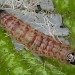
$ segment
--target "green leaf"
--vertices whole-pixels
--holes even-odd
[[[69,0],[53,0],[53,2],[55,9],[57,12],[58,13],[63,14],[69,11]]]

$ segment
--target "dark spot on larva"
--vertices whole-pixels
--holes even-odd
[[[71,53],[67,55],[67,61],[71,64],[75,65],[75,53]]]

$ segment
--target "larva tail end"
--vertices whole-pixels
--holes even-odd
[[[6,12],[4,11],[6,10],[1,9],[0,8],[0,13]]]
[[[75,65],[75,53],[70,53],[69,55],[68,53],[67,60],[70,64],[71,64]]]

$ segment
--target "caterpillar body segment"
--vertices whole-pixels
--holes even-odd
[[[75,55],[72,48],[70,46],[60,42],[60,41],[54,39],[52,36],[46,35],[44,33],[40,32],[37,30],[31,27],[29,24],[25,23],[24,22],[13,15],[10,14],[4,11],[5,12],[1,12],[0,15],[0,23],[1,23],[3,28],[7,31],[8,35],[12,37],[17,40],[17,41],[21,43],[25,46],[31,50],[32,50],[42,56],[50,57],[58,60],[62,62],[67,63],[75,64]]]

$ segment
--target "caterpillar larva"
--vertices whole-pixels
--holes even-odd
[[[16,39],[16,40],[24,45],[31,50],[32,50],[42,56],[51,57],[65,63],[68,63],[75,64],[75,55],[72,48],[70,46],[60,42],[57,40],[56,40],[51,36],[45,35],[44,33],[40,32],[37,30],[33,28],[28,24],[23,22],[22,20],[18,19],[13,15],[10,14],[6,12],[1,10],[2,12],[0,14],[0,23],[1,23],[3,28],[6,30],[9,35],[10,36]]]

